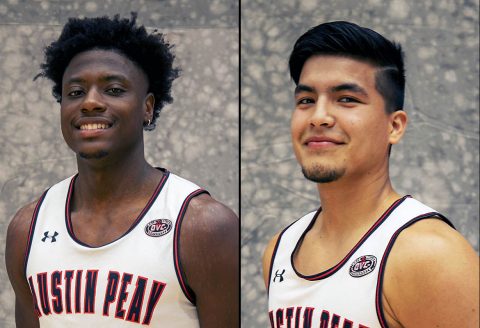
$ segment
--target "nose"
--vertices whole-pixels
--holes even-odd
[[[82,103],[82,112],[97,111],[102,111],[106,109],[104,102],[103,102],[101,93],[95,88],[91,87],[88,91],[85,96]]]
[[[335,125],[335,118],[332,114],[332,109],[330,104],[325,100],[318,99],[318,100],[310,118],[310,125],[313,127],[318,127],[322,126],[327,127],[331,127]]]

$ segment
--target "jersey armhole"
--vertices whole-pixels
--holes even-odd
[[[174,237],[173,246],[174,265],[177,278],[182,291],[187,299],[194,305],[196,304],[196,297],[194,292],[188,284],[186,278],[184,271],[181,264],[180,253],[180,237],[181,225],[187,209],[190,202],[193,198],[201,194],[209,194],[207,190],[201,189],[197,189],[188,195],[185,199],[182,205],[180,210],[176,221]]]
[[[421,220],[431,218],[436,218],[444,222],[454,229],[455,229],[454,225],[444,216],[437,212],[430,212],[418,216],[412,219],[399,228],[392,236],[386,248],[380,264],[378,275],[377,286],[375,298],[375,303],[377,318],[382,328],[389,328],[384,315],[382,300],[383,281],[386,263],[391,250],[398,236],[402,231],[410,226],[415,223]]]
[[[295,223],[301,219],[297,219],[282,230],[278,236],[272,253],[270,261],[268,277],[267,292],[267,297],[269,294],[269,289],[270,285],[271,275],[276,254],[277,251],[282,237],[283,235],[286,231],[288,229]]]
[[[26,280],[28,279],[27,274],[27,265],[32,243],[32,240],[34,233],[37,220],[39,211],[42,204],[49,189],[47,189],[41,196],[38,201],[36,205],[32,216],[30,225],[28,233],[26,246],[24,258],[24,276]]]

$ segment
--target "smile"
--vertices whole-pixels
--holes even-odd
[[[107,129],[111,127],[112,126],[108,124],[98,123],[91,123],[89,124],[83,124],[80,126],[80,130],[94,130],[103,129]]]

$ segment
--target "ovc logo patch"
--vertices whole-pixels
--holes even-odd
[[[172,221],[171,221],[167,219],[159,219],[151,221],[146,225],[144,230],[147,235],[153,237],[159,237],[164,235],[168,233],[172,228]]]
[[[376,265],[377,261],[376,257],[372,255],[365,255],[356,259],[351,265],[349,270],[349,274],[353,277],[361,277],[366,275],[373,271]]]

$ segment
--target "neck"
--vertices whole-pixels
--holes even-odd
[[[388,170],[379,173],[353,179],[340,179],[334,182],[317,185],[322,207],[321,218],[319,224],[316,228],[327,234],[331,232],[337,235],[348,234],[356,230],[371,226],[392,203],[401,196],[393,190],[388,174]]]
[[[83,159],[77,155],[78,175],[75,185],[75,200],[82,200],[76,204],[86,203],[91,205],[98,204],[138,194],[146,187],[150,190],[150,184],[155,184],[159,181],[154,178],[155,174],[162,175],[159,171],[150,166],[144,158],[143,147],[135,154],[130,154],[115,160],[111,158],[97,159]]]

